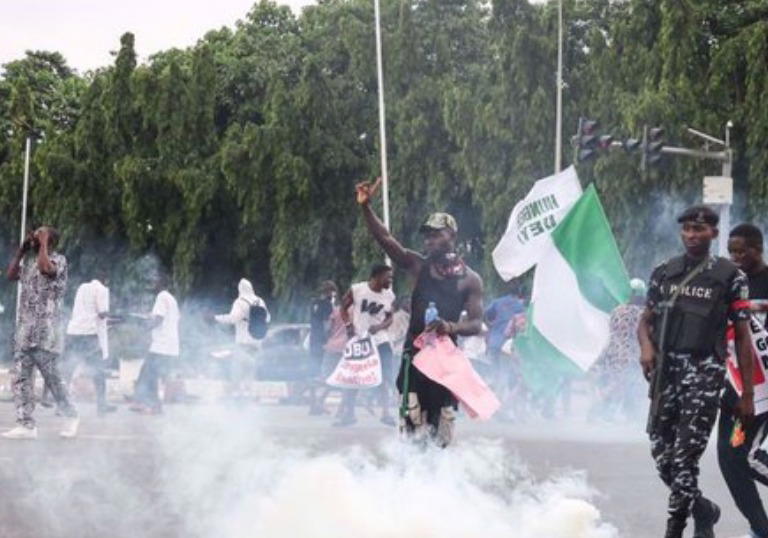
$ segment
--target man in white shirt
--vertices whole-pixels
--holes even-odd
[[[65,382],[70,382],[78,365],[83,363],[92,376],[96,393],[97,413],[101,415],[116,411],[116,407],[106,403],[106,376],[105,371],[109,355],[108,344],[109,288],[102,281],[107,282],[106,274],[99,273],[95,279],[80,285],[76,293],[71,318],[67,327],[66,352],[67,360],[63,366]]]
[[[238,296],[234,301],[229,313],[214,316],[215,321],[222,324],[233,325],[235,329],[235,350],[228,360],[226,370],[231,384],[230,389],[230,395],[237,396],[240,390],[242,381],[248,377],[253,378],[254,373],[251,367],[249,375],[249,367],[252,366],[251,353],[259,342],[249,333],[249,321],[252,307],[260,307],[266,311],[266,323],[270,322],[270,315],[264,300],[255,294],[252,283],[243,277],[238,283]]]
[[[132,410],[152,414],[158,414],[162,412],[162,406],[159,396],[159,384],[160,378],[165,378],[173,363],[179,356],[179,326],[180,314],[177,301],[167,289],[166,278],[158,277],[155,283],[155,288],[158,293],[149,320],[152,329],[149,353],[142,366],[136,385]]]
[[[389,393],[392,387],[393,371],[393,354],[388,330],[391,324],[395,296],[392,290],[393,273],[391,267],[384,265],[377,265],[372,268],[369,280],[353,284],[342,300],[341,315],[347,327],[349,337],[370,335],[373,343],[377,346],[382,366],[382,383],[379,388],[382,410],[381,422],[391,426],[395,426],[395,421],[390,412],[389,405]],[[345,392],[341,417],[335,426],[349,426],[356,422],[354,408],[357,395],[356,389]]]

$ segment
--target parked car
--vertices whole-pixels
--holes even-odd
[[[309,358],[308,343],[310,324],[275,324],[270,327],[265,337],[261,342],[260,348],[256,353],[256,378],[260,381],[299,381],[309,379],[315,375],[314,364]]]

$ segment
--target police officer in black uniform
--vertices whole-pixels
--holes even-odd
[[[667,260],[653,271],[648,288],[647,304],[638,329],[643,373],[650,382],[651,403],[648,424],[652,455],[661,478],[671,490],[668,507],[669,516],[665,538],[680,538],[691,514],[694,520],[694,538],[714,538],[713,528],[721,511],[715,504],[704,497],[698,487],[699,463],[716,419],[725,375],[726,329],[729,318],[734,322],[739,366],[749,382],[734,409],[735,414],[748,423],[753,414],[752,361],[748,321],[750,316],[747,277],[730,260],[710,255],[711,242],[718,236],[718,215],[707,206],[693,206],[678,217],[685,254]]]

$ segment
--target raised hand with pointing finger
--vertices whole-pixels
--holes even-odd
[[[357,203],[360,205],[367,205],[377,192],[381,184],[382,178],[380,177],[373,183],[367,181],[361,182],[356,185],[356,193]]]

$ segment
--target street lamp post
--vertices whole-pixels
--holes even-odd
[[[382,184],[383,216],[384,224],[387,229],[390,229],[389,194],[387,157],[386,120],[384,93],[383,58],[380,12],[380,0],[374,0],[375,19],[376,51],[378,90],[379,127],[381,170]]]
[[[31,144],[31,136],[26,137],[25,152],[22,201],[22,207],[20,229],[20,245],[25,240],[26,234],[27,214],[30,166]],[[21,300],[21,280],[17,285],[16,315],[15,313],[16,323],[18,323]]]

